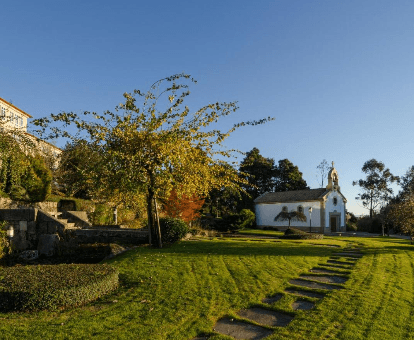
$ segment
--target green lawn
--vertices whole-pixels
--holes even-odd
[[[289,281],[328,259],[338,249],[314,244],[335,244],[344,247],[360,244],[365,255],[356,265],[345,284],[346,289],[331,292],[310,311],[293,312],[290,306],[295,299],[287,293],[274,305],[275,309],[295,314],[295,319],[285,328],[278,328],[269,339],[413,339],[414,317],[414,301],[413,248],[407,240],[380,238],[335,238],[321,240],[292,241],[286,240],[259,240],[221,239],[183,242],[177,245],[160,250],[143,247],[127,252],[108,262],[119,268],[121,285],[118,291],[100,300],[83,307],[59,312],[21,313],[0,314],[0,339],[7,339],[160,339],[191,339],[198,334],[211,332],[216,321],[227,314],[236,317],[236,312],[242,308],[260,304],[264,297],[283,292]],[[228,338],[216,335],[209,339],[214,340]]]
[[[284,232],[282,231],[263,230],[260,229],[245,229],[238,231],[239,234],[248,235],[254,235],[265,236],[278,237],[284,235]]]

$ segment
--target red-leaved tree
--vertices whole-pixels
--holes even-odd
[[[190,198],[184,195],[181,197],[178,196],[176,191],[173,189],[170,194],[169,198],[164,203],[163,201],[164,211],[168,217],[179,218],[183,220],[188,223],[192,222],[200,216],[201,209],[204,203],[204,199],[194,196]]]

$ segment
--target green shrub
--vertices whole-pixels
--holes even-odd
[[[291,227],[286,230],[283,236],[278,237],[280,238],[287,239],[323,239],[323,234],[310,233],[294,228]]]
[[[183,238],[189,232],[189,228],[183,220],[175,218],[160,218],[160,226],[162,238],[162,243],[173,243],[177,242]]]
[[[346,225],[346,231],[350,232],[354,232],[357,231],[357,225],[355,223],[347,222]]]
[[[48,169],[42,156],[38,155],[30,158],[30,166],[26,175],[22,181],[22,185],[26,190],[29,197],[29,201],[34,202],[41,202],[46,200],[46,198],[51,194],[52,172]]]
[[[95,206],[95,210],[91,213],[90,214],[90,222],[94,225],[110,225],[114,223],[113,212],[113,208],[107,205],[103,204],[96,204]]]
[[[251,228],[255,226],[255,215],[251,210],[247,209],[242,209],[239,215],[240,217],[239,229]]]
[[[372,219],[368,217],[364,217],[359,220],[358,219],[357,227],[358,231],[370,232],[371,233],[381,233],[382,229],[382,222],[380,218],[378,217],[373,217]]]
[[[369,232],[371,229],[372,222],[370,218],[368,217],[364,217],[360,219],[359,219],[357,223],[357,230],[360,231]]]
[[[10,249],[10,245],[8,240],[6,226],[7,228],[7,222],[5,221],[0,221],[0,259],[9,253]]]
[[[63,264],[59,265],[47,265],[6,267],[2,269],[0,277],[0,311],[17,311],[21,310],[30,311],[41,310],[45,309],[50,310],[82,305],[99,298],[117,288],[118,284],[118,273],[116,269],[108,265],[94,264]]]

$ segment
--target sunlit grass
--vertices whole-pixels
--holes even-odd
[[[198,334],[211,333],[216,320],[226,315],[234,315],[242,308],[260,304],[263,297],[282,292],[283,298],[274,305],[274,309],[296,314],[295,318],[288,327],[276,329],[270,339],[410,339],[413,333],[414,321],[412,315],[414,303],[413,254],[409,241],[392,239],[335,238],[314,241],[216,239],[212,240],[189,241],[164,249],[137,248],[109,261],[120,270],[120,289],[111,295],[84,307],[58,312],[0,314],[0,339],[80,339],[84,338],[111,339],[191,339]],[[358,260],[347,281],[344,290],[331,292],[310,311],[293,312],[290,305],[296,298],[284,292],[289,280],[297,277],[320,263],[325,263],[338,248],[326,247],[322,245],[356,246],[361,243],[365,257]],[[212,340],[223,338],[215,335]]]

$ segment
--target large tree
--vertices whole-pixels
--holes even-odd
[[[277,192],[308,189],[307,183],[302,177],[302,172],[299,171],[298,167],[291,162],[287,159],[282,159],[284,160],[279,160],[278,165],[276,169],[276,178],[275,187],[274,191]]]
[[[362,179],[353,182],[353,186],[357,185],[361,188],[361,192],[356,199],[361,201],[364,207],[370,211],[370,218],[372,218],[375,210],[388,202],[392,196],[393,192],[389,185],[399,180],[399,177],[392,174],[389,169],[385,167],[384,163],[376,160],[377,159],[370,159],[364,163],[362,170],[366,175],[366,179]]]
[[[161,247],[161,234],[156,222],[156,199],[169,197],[170,192],[174,187],[179,197],[183,195],[204,197],[214,188],[230,187],[237,188],[243,181],[234,168],[226,166],[224,159],[232,156],[232,151],[225,150],[222,143],[234,131],[241,126],[262,124],[271,118],[248,122],[244,122],[234,125],[230,130],[223,132],[217,129],[209,130],[208,127],[219,119],[236,111],[237,107],[235,102],[209,104],[194,112],[183,104],[189,93],[189,84],[196,82],[189,75],[179,74],[155,82],[146,93],[136,89],[133,93],[124,93],[125,102],[119,105],[114,112],[106,112],[100,115],[96,113],[84,112],[91,119],[83,119],[75,113],[62,113],[38,120],[34,123],[44,128],[53,123],[62,122],[61,126],[54,125],[49,137],[64,136],[76,141],[79,138],[86,139],[91,146],[101,154],[100,162],[91,171],[91,179],[95,181],[98,193],[120,192],[127,195],[142,192],[146,194],[148,220],[151,238],[156,238],[157,245]],[[77,127],[80,135],[72,135],[66,127],[72,124]],[[44,129],[40,129],[39,133],[45,134]]]
[[[324,186],[324,180],[327,176],[331,168],[325,158],[324,160],[317,166],[318,173],[319,173],[318,177],[320,176],[321,183],[320,187],[323,188]]]
[[[414,194],[414,166],[411,166],[407,171],[405,175],[401,177],[400,182],[401,189],[398,196],[401,197],[412,194]]]
[[[391,222],[403,232],[410,234],[413,238],[414,234],[414,193],[410,193],[403,196],[398,203],[390,204],[387,208],[387,213],[386,217],[389,222]]]
[[[50,194],[51,184],[51,173],[37,147],[35,141],[31,138],[20,128],[14,127],[14,124],[10,124],[12,116],[7,114],[0,117],[0,192],[3,192],[13,199],[35,202],[42,201]]]
[[[239,168],[240,172],[244,174],[244,177],[248,184],[243,185],[245,192],[242,196],[242,208],[254,209],[253,200],[262,194],[269,191],[273,191],[275,180],[275,168],[274,159],[270,158],[266,158],[261,155],[259,149],[253,148],[251,151],[247,152],[245,157],[242,161]]]

